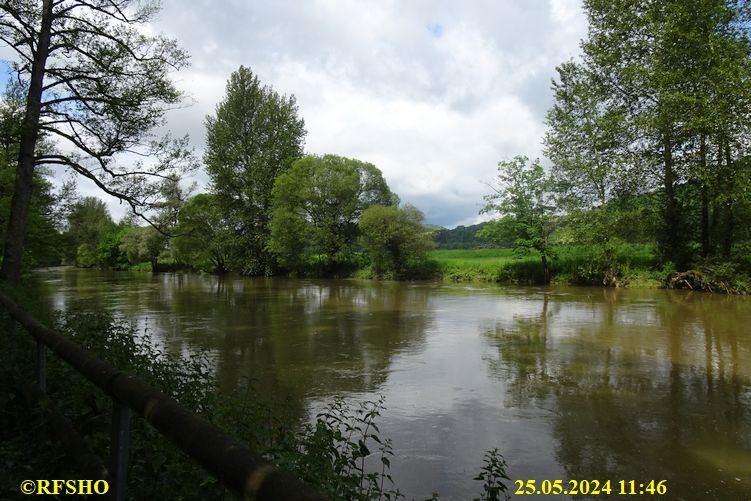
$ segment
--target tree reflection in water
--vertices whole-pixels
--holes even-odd
[[[571,480],[611,479],[615,490],[618,480],[636,480],[637,484],[667,478],[670,498],[690,499],[748,499],[751,494],[751,366],[751,339],[739,322],[748,314],[745,303],[729,298],[692,293],[666,292],[653,301],[640,301],[639,295],[617,290],[593,291],[588,298],[547,293],[539,300],[539,315],[517,315],[509,322],[500,322],[485,331],[488,340],[498,348],[498,356],[486,359],[491,375],[506,382],[506,408],[531,406],[552,409],[552,424],[557,444],[557,458]],[[722,302],[724,315],[712,314]]]

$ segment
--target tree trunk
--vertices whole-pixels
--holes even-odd
[[[43,0],[41,24],[33,57],[32,68],[20,140],[18,162],[2,265],[0,269],[0,277],[14,284],[20,281],[25,232],[32,191],[35,162],[35,152],[38,134],[38,127],[41,109],[42,91],[47,59],[51,40],[52,12],[52,0]]]
[[[706,137],[702,133],[700,145],[700,161],[701,219],[701,234],[702,256],[706,258],[710,252],[709,214],[709,194],[707,164],[707,152]]]
[[[721,218],[723,215],[722,207],[716,198],[713,203],[713,209],[710,214],[709,228],[713,234],[709,238],[717,243],[721,241],[722,234],[721,233],[722,229]],[[722,178],[723,153],[724,149],[722,136],[717,136],[717,148],[716,167],[719,179]],[[718,180],[717,188],[721,193],[726,187]]]
[[[665,203],[664,224],[665,222],[664,249],[665,257],[671,260],[681,269],[686,265],[679,240],[678,208],[674,190],[675,178],[672,150],[672,146],[670,140],[666,137],[663,142],[664,181],[665,195]]]
[[[735,182],[735,173],[732,168],[731,151],[729,140],[725,145],[725,161],[726,175],[725,177],[727,184],[726,190],[727,198],[725,214],[725,232],[723,242],[723,255],[726,259],[730,257],[735,235],[734,193],[736,189]]]
[[[549,284],[551,279],[550,274],[549,264],[545,253],[541,253],[541,259],[543,270],[543,277],[544,283],[545,285]]]

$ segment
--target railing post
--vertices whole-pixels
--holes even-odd
[[[110,473],[111,478],[114,485],[110,486],[110,491],[112,498],[117,501],[124,501],[126,497],[127,471],[127,461],[128,457],[130,410],[127,406],[118,400],[113,398],[112,424],[111,431],[111,450]]]
[[[35,372],[37,383],[41,390],[46,393],[46,349],[44,344],[38,341],[37,340],[36,347],[36,367]]]

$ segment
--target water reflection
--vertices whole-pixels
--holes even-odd
[[[287,397],[300,415],[342,393],[349,398],[371,398],[383,392],[388,409],[379,425],[383,435],[394,439],[393,477],[408,499],[425,499],[436,489],[444,500],[475,498],[480,483],[473,481],[486,449],[499,446],[508,460],[513,479],[612,479],[615,500],[619,480],[668,480],[668,499],[751,499],[751,302],[746,298],[676,292],[571,288],[507,288],[458,285],[226,278],[182,274],[146,274],[77,270],[48,270],[40,274],[49,289],[50,303],[59,308],[107,309],[135,320],[168,350],[181,353],[200,347],[214,355],[223,387],[232,388],[244,377],[253,377],[266,392]]]
[[[48,273],[50,282],[55,288],[51,302],[58,308],[106,309],[120,313],[150,330],[153,336],[171,352],[186,353],[189,347],[206,349],[215,355],[220,380],[225,390],[234,387],[241,378],[251,378],[261,387],[272,388],[286,396],[299,398],[338,393],[375,391],[387,378],[390,358],[404,350],[418,349],[431,318],[427,311],[428,290],[389,284],[365,285],[352,281],[299,281],[279,279],[253,279],[182,274],[152,274],[63,269]]]
[[[668,479],[670,497],[688,499],[748,499],[751,488],[751,419],[749,415],[751,340],[742,325],[750,319],[747,301],[701,294],[663,292],[645,299],[640,294],[627,291],[602,291],[602,295],[584,300],[580,296],[545,294],[536,315],[518,315],[483,331],[489,342],[497,348],[497,355],[486,360],[491,376],[507,382],[506,406],[551,408],[557,456],[569,479],[589,479],[635,480],[639,482]]]

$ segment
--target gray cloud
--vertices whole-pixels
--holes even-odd
[[[492,181],[499,160],[518,154],[539,157],[544,115],[551,101],[549,86],[556,65],[578,53],[578,43],[586,31],[580,0],[490,0],[467,2],[420,0],[405,2],[394,0],[260,0],[249,2],[232,0],[183,2],[167,0],[153,29],[175,38],[192,56],[192,67],[174,76],[178,85],[193,98],[194,106],[169,113],[167,128],[177,135],[189,133],[200,156],[205,144],[204,120],[222,98],[227,77],[241,64],[249,66],[261,79],[283,93],[295,95],[308,129],[307,150],[312,153],[334,153],[376,163],[401,199],[422,209],[430,222],[447,226],[474,221],[488,187],[482,183]],[[196,178],[206,185],[205,173]]]

